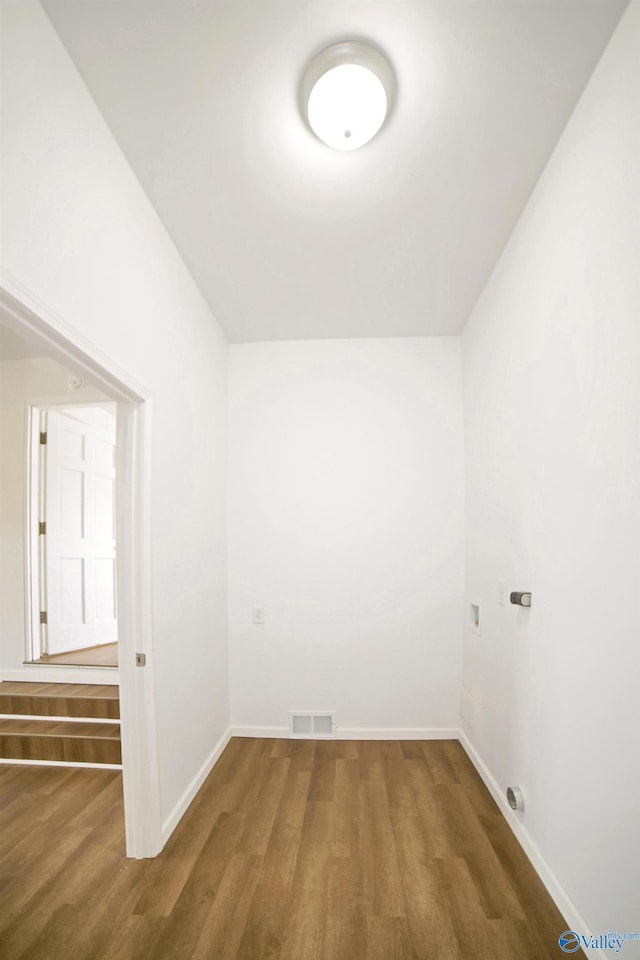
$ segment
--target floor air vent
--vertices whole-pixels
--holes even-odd
[[[290,737],[295,738],[335,738],[335,723],[334,714],[329,711],[314,712],[298,711],[290,713]]]

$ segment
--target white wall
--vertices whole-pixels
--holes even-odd
[[[71,394],[66,381],[72,372],[51,358],[36,358],[3,362],[0,355],[0,482],[0,624],[0,672],[22,670],[25,655],[25,504],[27,416],[27,402],[83,401],[87,403],[106,399],[97,388],[86,384]]]
[[[152,481],[151,498],[155,683],[163,818],[167,817],[228,726],[228,683],[226,621],[226,523],[225,516],[227,343],[41,8],[33,3],[3,3],[2,228],[1,246],[2,268],[153,394]]]
[[[500,786],[521,784],[528,804],[521,822],[594,932],[635,931],[640,927],[640,763],[640,649],[638,622],[640,559],[640,5],[634,2],[625,14],[463,335],[466,459],[467,599],[481,599],[481,638],[467,631],[463,683],[475,700],[475,721],[465,731]],[[497,578],[506,577],[508,588],[533,591],[531,611],[497,604]],[[637,945],[627,944],[623,956],[638,956]]]
[[[333,708],[340,731],[456,728],[461,659],[460,639],[463,560],[462,417],[460,346],[458,338],[260,343],[230,347],[229,551],[232,718],[233,726],[287,728],[289,710]],[[265,625],[252,623],[253,606],[265,608]]]

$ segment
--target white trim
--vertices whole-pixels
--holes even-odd
[[[261,726],[255,727],[231,726],[231,736],[236,737],[288,739],[290,738],[290,731],[288,727],[277,727]]]
[[[184,815],[219,758],[233,735],[232,729],[228,728],[216,745],[162,825],[162,840],[164,845],[171,835]]]
[[[145,400],[150,396],[149,391],[98,349],[72,326],[65,321],[4,268],[0,266],[0,306],[18,323],[14,330],[27,329],[38,338],[45,341],[50,353],[54,353],[61,363],[87,375],[90,381],[109,394],[111,399],[124,401]]]
[[[120,720],[116,719],[97,717],[76,717],[49,715],[21,714],[0,713],[0,720],[39,721],[44,721],[58,723],[79,723],[112,724],[120,725]]]
[[[24,486],[25,504],[24,518],[26,523],[24,556],[25,572],[24,576],[25,592],[25,654],[28,662],[40,658],[42,645],[39,625],[37,636],[35,626],[39,621],[40,610],[45,608],[41,606],[39,593],[43,579],[43,573],[39,546],[38,521],[40,514],[39,498],[42,486],[41,475],[34,479],[34,470],[40,471],[43,462],[39,450],[39,410],[27,407],[26,434],[25,450],[26,460],[26,482]],[[38,423],[34,425],[34,417],[38,417]]]
[[[0,307],[6,320],[17,333],[28,331],[31,339],[40,341],[46,352],[97,386],[109,399],[118,402],[116,523],[119,554],[117,576],[120,659],[119,675],[122,728],[123,784],[127,857],[153,857],[162,849],[160,784],[159,780],[152,655],[150,502],[151,464],[151,395],[147,390],[116,365],[5,270],[0,267]],[[62,669],[53,667],[58,682],[90,682],[73,670],[71,681],[64,678]],[[135,652],[145,652],[148,666],[140,669],[135,667]],[[15,679],[40,680],[35,668]],[[107,682],[101,667],[92,682]]]
[[[427,728],[339,728],[337,732],[337,739],[344,740],[447,740],[452,739],[457,740],[459,732],[457,727],[431,727]]]
[[[117,568],[120,699],[122,730],[123,789],[125,802],[126,855],[138,858],[154,857],[162,850],[160,780],[159,775],[153,660],[150,511],[151,497],[151,399],[144,403],[119,405],[117,424],[117,504],[116,537],[119,551]],[[136,652],[146,655],[146,667],[136,667]]]
[[[109,685],[119,685],[119,669],[112,667],[88,667],[68,665],[50,666],[42,664],[25,664],[22,669],[4,670],[0,671],[0,681],[66,683]]]
[[[122,771],[122,765],[116,764],[62,761],[40,760],[8,759],[0,759],[0,767],[4,765],[46,766],[49,767],[60,767],[80,769],[94,769],[113,770]]]
[[[457,727],[438,727],[434,728],[337,728],[335,738],[339,740],[437,740],[458,739],[459,731]],[[291,738],[289,727],[252,726],[232,726],[232,736],[246,737],[287,739]],[[308,738],[304,739],[329,739],[326,737]]]
[[[509,807],[505,794],[463,730],[459,730],[459,741],[499,808],[506,821],[566,922],[566,929],[588,937],[593,936],[589,926],[566,890],[556,876],[518,815]],[[602,960],[607,960],[607,954],[601,949],[589,949],[589,956]],[[557,931],[559,935],[564,931]]]

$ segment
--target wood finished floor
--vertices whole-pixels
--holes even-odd
[[[118,647],[117,642],[48,656],[44,656],[31,662],[35,664],[40,664],[49,666],[56,665],[69,665],[99,667],[118,667]]]
[[[165,848],[156,860],[134,861],[124,857],[121,774],[111,771],[0,766],[0,958],[9,960],[415,960],[558,960],[558,938],[565,924],[459,744],[455,741],[370,742],[233,739]]]

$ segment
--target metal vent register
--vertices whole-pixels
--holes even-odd
[[[290,712],[290,737],[295,738],[335,738],[335,720],[334,713],[330,711],[311,712],[303,711]]]

